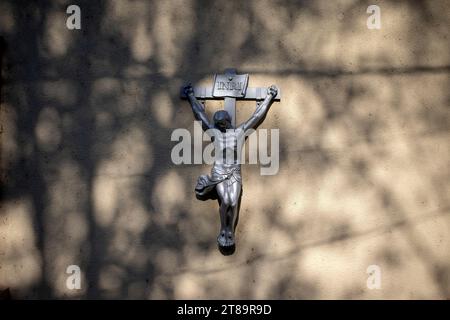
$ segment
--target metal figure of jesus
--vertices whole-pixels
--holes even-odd
[[[217,198],[219,203],[219,209],[221,226],[217,241],[220,249],[229,249],[235,246],[235,233],[236,219],[238,215],[240,197],[242,189],[241,166],[238,148],[242,148],[242,143],[238,143],[247,137],[246,132],[251,129],[255,130],[264,119],[271,105],[278,93],[277,87],[273,85],[269,87],[262,103],[258,104],[256,110],[250,118],[238,126],[233,126],[232,116],[225,110],[221,110],[214,113],[212,122],[209,121],[204,107],[197,99],[191,85],[188,85],[183,88],[183,93],[190,102],[195,119],[201,122],[203,130],[206,131],[214,142],[216,157],[210,175],[201,175],[198,179],[195,189],[197,198],[204,200]],[[214,135],[209,133],[214,131]]]

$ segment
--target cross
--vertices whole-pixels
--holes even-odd
[[[267,92],[267,88],[261,87],[247,87],[249,75],[247,74],[236,74],[236,70],[231,68],[226,69],[224,74],[216,74],[214,77],[214,85],[211,87],[193,87],[195,97],[201,101],[224,99],[224,108],[230,115],[232,119],[232,123],[233,127],[236,127],[236,100],[254,100],[258,104],[265,99]],[[278,93],[274,100],[276,101],[280,101],[281,95],[279,88]],[[182,87],[180,95],[182,99],[187,99],[187,97],[184,93]]]

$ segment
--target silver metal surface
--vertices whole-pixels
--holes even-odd
[[[201,175],[198,179],[195,189],[197,198],[201,200],[217,199],[219,203],[219,210],[221,226],[217,240],[220,251],[224,254],[232,254],[235,249],[235,229],[237,222],[242,191],[241,165],[237,155],[239,149],[243,144],[238,142],[246,139],[245,131],[251,129],[256,129],[264,119],[273,101],[280,100],[280,94],[278,88],[273,85],[268,88],[246,88],[249,75],[239,75],[239,79],[234,78],[237,76],[234,69],[227,69],[225,74],[215,76],[215,81],[231,83],[234,79],[238,84],[229,85],[220,84],[227,92],[221,98],[225,100],[224,110],[216,111],[211,122],[207,117],[204,106],[198,99],[206,100],[219,98],[213,94],[213,88],[194,88],[190,85],[184,86],[181,93],[181,98],[189,100],[195,119],[201,121],[203,130],[208,130],[215,147],[216,158],[210,175]],[[257,101],[255,111],[251,117],[236,127],[236,99]]]

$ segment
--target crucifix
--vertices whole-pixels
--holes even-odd
[[[216,158],[210,175],[201,175],[198,179],[195,189],[196,197],[200,200],[217,199],[219,203],[219,210],[221,225],[217,240],[220,252],[225,255],[232,254],[235,249],[235,229],[239,212],[239,205],[242,192],[241,163],[237,156],[238,148],[242,148],[242,141],[246,140],[248,130],[256,129],[264,119],[273,101],[280,101],[280,93],[278,88],[273,85],[268,88],[254,87],[248,88],[248,74],[237,74],[235,69],[226,69],[224,74],[215,74],[213,86],[208,88],[200,87],[184,86],[181,91],[181,98],[189,100],[195,119],[201,122],[203,130],[207,132],[214,143]],[[236,100],[256,100],[256,110],[250,118],[236,127]],[[205,100],[211,100],[224,99],[224,110],[220,110],[214,113],[212,121],[208,119],[205,110]]]

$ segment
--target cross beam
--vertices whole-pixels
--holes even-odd
[[[233,128],[236,126],[236,100],[253,100],[259,102],[265,99],[267,92],[267,88],[261,87],[247,87],[248,83],[248,74],[242,75],[237,75],[235,69],[226,69],[224,74],[216,74],[214,80],[214,87],[193,87],[195,98],[202,100],[215,100],[224,99],[224,109],[231,115]],[[278,93],[274,100],[276,101],[280,101],[281,97],[280,89],[278,89]],[[184,93],[182,87],[180,95],[182,99],[187,99],[187,97]]]

